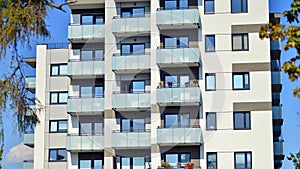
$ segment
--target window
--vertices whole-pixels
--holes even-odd
[[[233,73],[233,89],[236,90],[248,90],[250,89],[249,74],[250,73]]]
[[[49,152],[49,160],[50,162],[55,161],[66,161],[67,159],[67,154],[66,149],[50,149]]]
[[[177,163],[180,162],[183,167],[188,161],[189,163],[191,159],[190,154],[181,153],[179,154],[165,154],[165,161],[169,163],[172,166],[177,166]]]
[[[103,54],[103,50],[81,50],[81,54],[80,57],[82,61],[87,61],[98,60],[102,60],[104,59]]]
[[[206,114],[206,129],[209,130],[215,130],[217,129],[216,118],[216,113],[214,112],[210,112]]]
[[[145,168],[145,164],[146,162],[150,162],[150,158],[148,157],[123,157],[117,156],[116,159],[116,163],[117,167],[115,168],[120,169],[143,169]]]
[[[252,153],[250,152],[235,152],[234,154],[235,158],[234,163],[235,161],[235,169],[251,169],[252,167]]]
[[[145,81],[132,81],[131,84],[131,93],[144,93],[145,91]]]
[[[91,123],[85,122],[81,122],[80,125],[80,135],[102,135],[103,133],[103,123],[99,123],[97,122],[93,123],[89,122]]]
[[[215,9],[214,4],[214,0],[204,0],[204,13],[207,14],[212,14],[215,12],[214,9],[215,11],[214,7]]]
[[[184,48],[189,47],[189,37],[165,37],[164,40],[164,48]]]
[[[188,0],[165,0],[164,3],[165,1],[164,6],[165,4],[165,9],[179,9],[177,8],[181,9],[185,9],[188,8]]]
[[[99,97],[103,97],[103,87],[101,86],[80,86],[80,97],[83,98],[90,98]]]
[[[207,169],[217,169],[217,153],[215,152],[208,152],[207,155]]]
[[[145,8],[140,8],[141,7],[137,8],[122,8],[121,11],[121,17],[144,17],[145,15]]]
[[[128,132],[141,131],[145,131],[145,119],[121,119],[121,132]]]
[[[232,37],[232,50],[235,51],[247,51],[249,50],[248,41],[248,34],[233,34]]]
[[[103,155],[100,153],[95,153],[89,152],[91,153],[78,153],[79,169],[102,169],[103,165]]]
[[[214,52],[215,50],[215,35],[206,35],[205,38],[205,51],[208,52]]]
[[[81,18],[81,24],[84,25],[100,24],[104,24],[104,16],[100,15],[95,15],[97,14],[93,15],[92,14],[88,15],[82,15]]]
[[[65,104],[67,103],[68,93],[66,92],[50,92],[50,104]]]
[[[189,80],[190,80],[189,76],[185,75],[180,75],[182,76],[165,76],[165,87],[185,87],[189,86],[189,82],[190,84]],[[171,83],[171,84],[168,83],[172,82]]]
[[[139,54],[144,54],[145,52],[145,44],[122,44],[121,47],[121,54],[124,55]]]
[[[248,9],[247,4],[247,0],[231,0],[231,7],[232,13],[245,13],[248,11],[247,7]]]
[[[57,64],[59,65],[55,64],[57,65],[51,65],[51,74],[49,75],[54,76],[61,76],[69,74],[67,72],[67,64]]]
[[[67,131],[68,126],[67,121],[68,120],[58,120],[54,121],[50,121],[50,133],[66,133]]]
[[[250,112],[235,112],[233,113],[234,115],[234,128],[235,130],[250,129],[251,127]]]
[[[165,128],[179,128],[190,127],[190,115],[188,114],[166,114],[165,117]]]
[[[214,73],[206,73],[205,76],[205,87],[206,91],[215,91],[216,89],[216,74]]]

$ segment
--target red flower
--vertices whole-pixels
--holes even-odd
[[[190,162],[189,162],[185,164],[185,167],[189,169],[193,169],[194,167],[194,163]]]

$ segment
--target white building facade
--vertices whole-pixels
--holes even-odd
[[[260,40],[258,34],[260,26],[269,22],[278,23],[281,17],[276,14],[269,14],[269,1],[253,0],[135,0],[79,0],[71,6],[71,19],[68,31],[69,44],[59,44],[37,45],[37,57],[25,60],[36,69],[36,77],[27,79],[28,86],[43,106],[42,110],[36,112],[41,122],[36,125],[34,134],[25,134],[24,144],[34,147],[34,162],[24,162],[23,168],[48,169],[135,169],[161,168],[163,162],[167,162],[174,168],[182,168],[189,162],[194,163],[194,168],[211,169],[276,169],[281,167],[284,156],[281,129],[283,123],[282,108],[280,101],[281,83],[280,60],[280,41]]]

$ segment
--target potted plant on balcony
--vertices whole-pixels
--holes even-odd
[[[172,81],[168,81],[167,83],[169,88],[171,88],[173,83]]]
[[[185,168],[189,169],[193,169],[194,167],[194,163],[190,162],[189,162],[185,164]]]
[[[159,88],[163,88],[164,81],[160,81],[159,84]]]
[[[199,85],[199,81],[196,79],[192,80],[192,82],[194,87],[198,87]]]
[[[167,162],[163,162],[162,165],[162,167],[166,169],[170,169],[171,167],[171,165]]]

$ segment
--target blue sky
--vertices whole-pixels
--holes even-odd
[[[282,103],[284,106],[284,118],[283,133],[283,137],[285,141],[285,151],[286,155],[289,155],[289,152],[297,152],[300,148],[300,116],[297,115],[297,112],[300,112],[299,107],[300,103],[300,99],[294,98],[292,95],[293,88],[300,86],[298,82],[294,83],[290,83],[286,74],[283,74],[283,88],[281,98]],[[51,38],[49,39],[34,41],[33,44],[38,43],[68,42],[67,37],[67,28],[69,21],[69,13],[65,13],[55,10],[54,10],[49,14],[49,18],[47,19],[47,23],[51,32]],[[22,146],[18,144],[24,139],[17,134],[12,134],[12,129],[10,119],[6,115],[5,117],[4,124],[6,129],[5,134],[5,149],[4,156],[10,151],[10,153],[18,153],[19,155],[14,154],[9,158],[13,158],[14,161],[20,162],[18,158],[23,158],[20,155],[24,151],[28,150],[23,148],[18,148]],[[271,12],[281,12],[289,8],[290,4],[293,0],[270,0],[270,8]],[[14,163],[10,162],[5,164],[3,168],[6,169],[21,169],[23,164],[19,163]],[[282,51],[281,62],[282,63],[292,56],[296,54],[296,51],[287,51],[289,52]],[[27,57],[35,57],[35,47],[33,46],[32,50],[24,50],[20,51]],[[282,169],[290,169],[294,168],[291,162],[285,160]],[[28,75],[33,75],[34,70],[30,70]],[[284,18],[282,18],[282,23],[286,23]],[[15,152],[13,151],[16,149],[20,151]],[[11,148],[15,147],[15,149]]]

